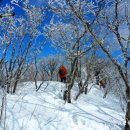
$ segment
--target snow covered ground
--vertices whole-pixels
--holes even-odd
[[[73,99],[71,104],[65,103],[67,104],[64,103],[61,90],[66,86],[62,83],[56,82],[50,82],[46,82],[38,92],[35,91],[35,88],[34,83],[24,83],[23,82],[21,86],[19,86],[20,88],[15,95],[7,95],[7,111],[6,116],[7,114],[6,123],[6,130],[123,130],[124,122],[124,116],[125,114],[120,107],[119,102],[114,96],[108,96],[107,98],[103,99],[103,91],[96,86],[91,89],[88,94],[89,95],[81,95],[77,101],[74,100],[76,92],[76,88],[75,87],[72,93],[72,97]],[[50,84],[46,87],[47,83],[49,83]],[[0,130],[3,130],[1,125]]]

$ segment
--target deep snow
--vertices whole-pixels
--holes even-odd
[[[74,100],[77,90],[76,86],[74,86],[74,88],[72,92],[72,103],[70,104],[66,103],[62,100],[63,96],[62,95],[64,88],[65,90],[65,86],[63,83],[57,82],[46,82],[38,92],[35,91],[35,88],[34,83],[29,82],[27,83],[23,83],[19,85],[19,89],[16,93],[15,95],[7,95],[7,109],[6,130],[122,130],[124,125],[124,117],[125,113],[122,110],[119,102],[114,96],[110,95],[109,94],[107,98],[103,99],[103,90],[102,90],[97,86],[93,86],[92,88],[87,95],[84,95],[84,94],[79,97],[77,101]],[[0,130],[3,130],[1,125]],[[48,86],[45,85],[48,84]]]

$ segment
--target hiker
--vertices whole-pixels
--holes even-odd
[[[59,74],[61,81],[62,82],[66,83],[66,81],[67,69],[66,70],[65,66],[61,65],[63,66],[60,66],[59,70]]]
[[[99,81],[99,83],[100,89],[101,87],[104,88],[106,87],[106,79],[103,79]]]

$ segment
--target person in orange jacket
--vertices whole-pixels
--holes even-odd
[[[66,67],[62,65],[63,66],[60,66],[59,70],[59,74],[61,81],[62,82],[66,83],[66,79],[67,71]]]

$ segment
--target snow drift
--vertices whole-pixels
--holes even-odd
[[[103,98],[103,90],[102,90],[97,86],[93,86],[87,95],[84,95],[84,94],[79,97],[77,101],[74,100],[77,88],[75,86],[72,92],[72,103],[70,104],[67,103],[65,104],[62,98],[63,98],[63,91],[65,88],[65,84],[57,82],[49,82],[49,81],[44,83],[44,84],[38,92],[35,91],[35,86],[33,82],[23,83],[18,87],[21,88],[17,91],[15,95],[7,95],[7,100],[6,123],[6,130],[122,130],[124,125],[125,114],[120,107],[119,102],[115,97],[111,95],[104,99]],[[3,130],[3,124],[1,124],[0,130]]]

